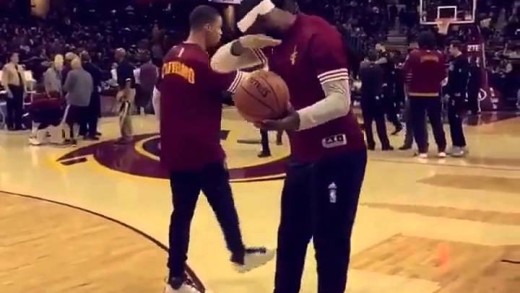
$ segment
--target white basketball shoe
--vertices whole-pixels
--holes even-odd
[[[201,291],[194,286],[190,281],[186,280],[174,279],[170,279],[167,283],[164,290],[164,293],[202,293],[202,291]],[[210,293],[206,289],[205,293]]]
[[[275,250],[264,248],[266,247],[259,247],[257,248],[246,248],[245,254],[243,259],[236,259],[232,258],[232,261],[235,267],[235,270],[240,273],[244,273],[264,265],[273,259],[275,255]]]

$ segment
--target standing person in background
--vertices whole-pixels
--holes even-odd
[[[55,97],[57,98],[62,96],[62,74],[61,74],[63,67],[63,58],[61,55],[57,55],[54,59],[54,62],[52,62],[50,67],[46,70],[43,76],[43,80],[46,93],[48,97]]]
[[[261,144],[262,148],[260,153],[258,155],[259,158],[269,157],[271,156],[271,152],[269,144],[269,138],[268,131],[264,130],[260,130],[261,138]],[[278,145],[282,145],[282,139],[283,131],[276,131],[276,144]]]
[[[94,87],[92,76],[88,72],[83,69],[81,61],[78,57],[71,61],[71,71],[67,74],[67,78],[63,87],[66,92],[67,107],[65,110],[64,118],[65,124],[65,144],[77,145],[76,135],[77,135],[76,131],[84,122],[88,114],[88,108]]]
[[[445,98],[448,102],[448,117],[452,142],[452,149],[450,153],[452,157],[461,157],[465,155],[466,151],[466,142],[464,134],[462,121],[464,113],[466,109],[466,103],[468,91],[469,71],[469,64],[467,58],[462,52],[462,43],[459,41],[453,41],[449,47],[449,51],[452,58],[449,65],[448,80],[446,87]]]
[[[440,52],[435,50],[436,39],[433,33],[427,31],[420,33],[418,39],[419,49],[411,51],[403,67],[408,91],[408,97],[410,105],[410,116],[416,142],[418,146],[418,155],[420,159],[426,159],[428,156],[428,150],[426,122],[425,116],[427,112],[429,118],[437,145],[438,149],[438,158],[446,158],[446,140],[441,117],[442,105],[440,94],[443,80],[446,78],[445,61],[445,56]]]
[[[381,43],[377,43],[375,48],[379,53],[379,59],[375,62],[381,66],[384,72],[383,95],[383,101],[385,105],[385,111],[387,115],[388,120],[395,126],[395,130],[392,132],[392,136],[398,134],[403,128],[403,127],[398,118],[397,113],[398,112],[395,92],[396,82],[396,73],[395,62],[386,49]]]
[[[127,144],[131,142],[133,134],[132,124],[131,109],[135,99],[135,81],[134,68],[126,59],[126,51],[122,48],[118,48],[115,53],[115,57],[117,64],[116,73],[119,89],[116,96],[118,101],[120,102],[119,119],[121,138],[115,143],[122,144]]]
[[[140,79],[141,97],[140,105],[142,105],[144,113],[149,114],[153,113],[152,98],[154,88],[158,81],[159,77],[159,71],[158,67],[153,64],[150,56],[146,55],[144,58],[144,63],[139,67],[140,75],[139,73]]]
[[[93,89],[90,101],[88,108],[88,112],[86,118],[82,127],[84,129],[80,129],[80,135],[83,135],[85,140],[91,140],[95,141],[99,140],[99,135],[102,135],[97,131],[98,126],[98,122],[101,112],[101,100],[100,95],[101,87],[101,83],[103,79],[103,71],[97,66],[91,62],[91,57],[87,51],[83,51],[80,55],[83,64],[83,68],[90,74],[93,80]]]
[[[386,131],[385,116],[385,106],[382,98],[384,78],[384,70],[376,63],[377,57],[377,52],[373,50],[368,52],[367,60],[361,63],[359,75],[362,84],[361,93],[361,105],[365,131],[367,142],[367,147],[370,151],[375,149],[375,143],[373,135],[372,125],[375,120],[377,132],[383,151],[389,151],[394,149],[390,144]]]
[[[481,87],[482,81],[482,70],[479,65],[477,62],[477,58],[473,57],[471,60],[469,70],[468,94],[468,109],[472,115],[476,115],[480,114],[481,110],[480,111],[480,106],[479,95]]]
[[[20,64],[19,66],[19,54],[16,52],[12,52],[9,57],[9,62],[2,68],[2,85],[7,93],[6,107],[7,113],[6,121],[8,130],[12,131],[23,130],[24,128],[22,121],[24,98],[27,92],[27,82],[25,78],[24,70]]]
[[[408,150],[412,148],[414,140],[413,127],[412,120],[410,114],[410,105],[408,97],[408,86],[404,83],[406,76],[405,78],[406,73],[402,71],[403,79],[403,84],[399,86],[403,86],[403,91],[405,98],[404,108],[403,115],[403,119],[406,123],[405,132],[405,137],[403,145],[398,150]],[[419,49],[417,41],[412,41],[409,46],[408,55],[414,50]],[[428,139],[429,138],[425,137],[426,141],[425,143],[428,144]],[[427,132],[426,125],[425,123],[425,132]]]

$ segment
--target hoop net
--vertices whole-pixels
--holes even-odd
[[[453,20],[452,18],[440,18],[436,20],[436,24],[438,28],[438,32],[441,34],[446,35],[448,32],[449,27]]]

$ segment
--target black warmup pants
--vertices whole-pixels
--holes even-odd
[[[386,114],[388,121],[392,123],[396,129],[402,129],[402,126],[398,118],[397,113],[398,115],[398,110],[397,103],[393,87],[392,85],[388,85],[383,87],[383,101],[385,109]]]
[[[24,88],[21,86],[12,85],[8,85],[9,89],[12,93],[12,97],[6,99],[6,123],[9,129],[21,129],[22,127],[23,108],[24,96]]]
[[[382,146],[387,148],[390,144],[387,134],[385,119],[385,111],[384,106],[381,100],[376,100],[376,97],[363,97],[361,101],[361,105],[365,132],[368,146],[374,146],[375,144],[372,127],[374,120],[376,125],[377,134]]]
[[[203,169],[197,171],[177,172],[170,173],[170,184],[173,196],[173,211],[171,215],[169,231],[169,252],[168,267],[170,270],[170,278],[183,278],[184,274],[190,236],[190,228],[199,194],[202,191],[205,195],[209,203],[216,215],[218,221],[222,229],[227,246],[233,256],[242,255],[246,252],[242,239],[237,212],[235,207],[231,188],[229,182],[229,174],[223,162],[206,165]]]
[[[327,159],[314,164],[290,164],[284,184],[281,201],[281,220],[278,232],[278,243],[274,293],[299,293],[308,243],[312,237],[316,252],[318,283],[317,293],[345,293],[350,254],[350,240],[356,214],[360,192],[364,178],[367,156],[366,150],[362,150]]]
[[[448,118],[450,129],[450,133],[452,141],[452,145],[455,147],[465,147],[466,145],[465,135],[464,135],[462,122],[465,108],[462,98],[450,98],[448,102]]]
[[[409,96],[410,109],[410,113],[415,140],[418,146],[419,153],[428,153],[428,134],[426,126],[426,114],[428,116],[439,152],[444,152],[446,149],[446,139],[441,117],[442,113],[442,103],[440,97],[421,97]]]
[[[268,131],[264,130],[260,130],[261,137],[261,141],[262,151],[264,153],[270,154],[271,153],[269,144],[269,140]],[[276,138],[277,142],[281,142],[282,140],[283,131],[277,131]]]
[[[480,112],[479,99],[479,91],[469,91],[468,94],[468,107],[471,114],[477,114]]]

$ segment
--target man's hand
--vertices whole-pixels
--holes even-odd
[[[256,127],[265,130],[288,131],[295,131],[299,129],[300,125],[300,118],[298,113],[290,106],[288,108],[288,115],[283,118],[275,120],[266,120],[254,124]]]
[[[243,36],[238,39],[239,44],[244,48],[251,49],[261,49],[267,47],[272,47],[281,44],[281,40],[278,40],[265,35],[259,34],[255,34],[257,35],[247,35]]]

